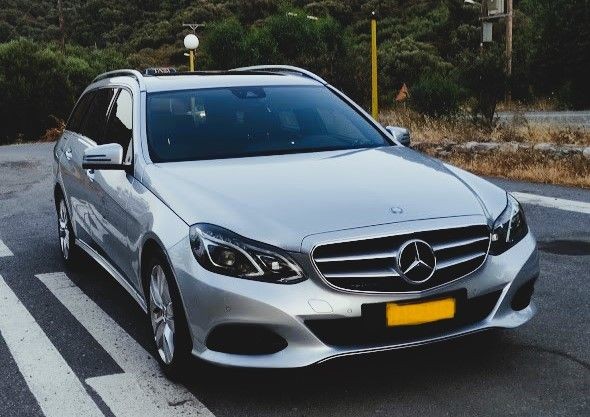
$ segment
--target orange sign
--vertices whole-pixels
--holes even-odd
[[[404,83],[398,93],[395,99],[398,102],[402,102],[409,98],[410,96],[409,90],[406,84]]]

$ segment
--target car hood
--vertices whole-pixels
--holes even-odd
[[[504,191],[482,180],[488,186],[484,194],[489,203],[483,201],[476,189],[478,180],[464,181],[460,171],[454,172],[440,162],[403,147],[393,146],[370,149],[322,152],[217,160],[151,164],[146,167],[142,182],[189,225],[201,222],[216,224],[248,237],[290,250],[300,251],[302,239],[311,234],[375,225],[423,219],[476,215],[495,218],[506,204],[506,195]]]

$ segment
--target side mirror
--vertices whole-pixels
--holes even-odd
[[[394,126],[387,126],[386,129],[398,142],[404,146],[409,147],[411,142],[411,138],[409,130],[405,128]]]
[[[122,170],[125,168],[123,164],[123,149],[121,145],[115,143],[111,143],[89,148],[84,151],[82,167],[85,169],[110,170]]]

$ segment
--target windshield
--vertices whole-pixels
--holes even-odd
[[[391,145],[382,134],[355,110],[326,88],[315,86],[273,86],[269,87],[236,87],[149,93],[147,100],[147,132],[150,157],[155,162],[232,158],[238,157],[376,147]]]

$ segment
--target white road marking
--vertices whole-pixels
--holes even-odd
[[[36,276],[90,333],[124,371],[137,381],[137,390],[128,395],[108,387],[105,379],[95,378],[88,381],[89,385],[94,386],[105,402],[117,416],[130,414],[118,414],[117,410],[122,413],[126,410],[134,410],[140,407],[149,407],[150,401],[158,406],[156,410],[151,409],[151,413],[141,412],[142,416],[160,415],[173,416],[214,416],[211,412],[202,404],[183,386],[172,382],[164,376],[156,360],[95,303],[89,298],[63,273],[40,274]],[[113,377],[107,382],[123,384],[125,380]],[[147,398],[151,399],[143,404],[135,404]],[[118,388],[124,392],[127,388],[123,385]],[[144,393],[138,399],[137,392]]]
[[[46,417],[76,417],[80,416],[97,417],[105,417],[89,395],[80,381],[35,320],[0,275],[0,332],[29,388]]]
[[[519,202],[541,206],[550,208],[554,208],[562,210],[587,214],[590,214],[590,203],[572,200],[569,200],[532,194],[517,192],[510,192]]]
[[[0,257],[6,257],[13,256],[13,254],[10,249],[6,246],[4,242],[0,239]]]
[[[110,409],[116,417],[161,417],[164,415],[178,415],[173,412],[163,411],[170,407],[163,397],[151,396],[147,395],[140,387],[141,386],[137,376],[132,374],[123,373],[87,379],[86,383],[92,387]]]

